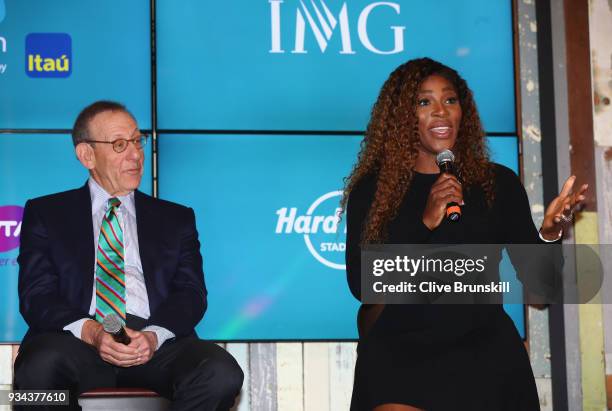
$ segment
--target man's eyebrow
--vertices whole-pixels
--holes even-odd
[[[113,133],[110,134],[113,136],[121,136],[123,133],[121,131],[117,131]],[[136,127],[129,135],[130,137],[134,135],[135,133],[139,131],[138,127]]]

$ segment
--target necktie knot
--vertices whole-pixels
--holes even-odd
[[[117,208],[121,205],[121,201],[117,198],[115,197],[113,197],[108,200],[108,207],[111,208]]]

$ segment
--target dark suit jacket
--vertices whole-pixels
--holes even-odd
[[[24,342],[31,336],[42,332],[61,331],[66,325],[87,316],[92,298],[95,259],[91,203],[89,188],[86,183],[84,187],[27,201],[22,223],[20,252],[18,258],[20,311],[29,326]],[[193,210],[177,204],[157,199],[136,191],[135,202],[139,248],[151,315],[146,323],[163,327],[171,331],[178,337],[194,334],[194,328],[204,315],[207,303],[200,248]]]

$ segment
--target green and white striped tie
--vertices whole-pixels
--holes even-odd
[[[125,264],[124,257],[123,232],[119,222],[117,210],[121,204],[120,200],[114,197],[108,200],[108,209],[102,221],[98,243],[96,263],[96,320],[102,322],[106,315],[114,313],[122,319],[124,324],[126,320],[125,287]]]

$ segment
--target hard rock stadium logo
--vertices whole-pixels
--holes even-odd
[[[275,232],[281,235],[302,235],[306,247],[312,256],[323,265],[338,270],[345,270],[344,258],[346,247],[345,239],[346,231],[346,219],[341,220],[339,215],[340,209],[339,202],[343,194],[343,191],[332,191],[318,197],[308,208],[304,214],[300,214],[298,207],[284,207],[276,210],[277,220]]]

